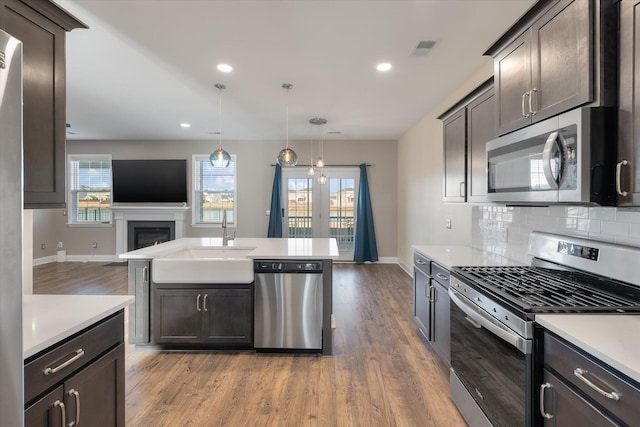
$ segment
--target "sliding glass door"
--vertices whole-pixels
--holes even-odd
[[[348,167],[342,168],[332,167],[323,169],[326,180],[322,185],[319,181],[320,170],[313,176],[308,176],[306,168],[283,168],[282,174],[285,221],[284,236],[294,238],[314,237],[319,238],[336,238],[340,254],[340,259],[353,260],[354,231],[359,171],[357,167]]]

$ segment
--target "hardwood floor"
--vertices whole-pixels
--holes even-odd
[[[412,281],[397,265],[368,265],[334,264],[334,312],[336,320],[333,356],[265,354],[249,352],[162,352],[137,350],[127,343],[126,362],[126,426],[372,426],[466,426],[449,397],[448,376],[431,350],[421,342],[412,319]],[[127,292],[127,268],[94,263],[67,263],[46,264],[34,267],[34,293],[123,294]]]

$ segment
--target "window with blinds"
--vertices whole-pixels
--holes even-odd
[[[237,225],[236,206],[236,155],[231,155],[231,161],[228,167],[215,167],[211,165],[208,155],[194,155],[192,160],[194,177],[192,201],[193,225],[221,225],[225,212],[228,226],[233,226]]]
[[[69,224],[79,224],[90,225],[111,223],[111,188],[112,184],[111,169],[111,155],[69,155],[69,177],[68,220]]]

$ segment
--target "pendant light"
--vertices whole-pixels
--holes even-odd
[[[320,132],[321,136],[320,141],[320,155],[316,163],[316,167],[319,168],[323,168],[325,165],[323,157],[323,153],[324,137],[322,127]],[[311,119],[315,121],[315,123],[314,124],[322,126],[326,124],[328,120],[321,118],[317,118],[315,119]],[[325,182],[320,182],[323,183]]]
[[[277,157],[277,161],[280,166],[296,166],[298,159],[297,153],[289,147],[289,121],[288,98],[288,94],[293,84],[285,83],[281,86],[287,91],[286,119],[286,147],[280,151]]]
[[[222,90],[226,89],[226,86],[222,84],[215,84],[215,86],[219,91],[219,129],[218,133],[219,137],[219,148],[210,154],[209,160],[213,167],[228,167],[230,163],[231,158],[228,152],[223,149],[222,144]]]
[[[313,140],[312,138],[311,147],[311,156],[310,154],[311,163],[308,171],[308,175],[312,176],[315,175],[317,168],[323,166],[323,164],[319,165],[314,165],[313,162]],[[309,123],[315,126],[319,126],[323,125],[327,123],[326,119],[322,118],[310,118]]]
[[[310,164],[307,173],[310,176],[314,176],[316,172],[316,169],[314,164],[313,163],[313,148],[314,140],[312,136],[310,146]]]

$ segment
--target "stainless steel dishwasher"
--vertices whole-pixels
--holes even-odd
[[[322,350],[323,304],[323,261],[267,261],[255,261],[255,264],[254,348],[266,350]]]

